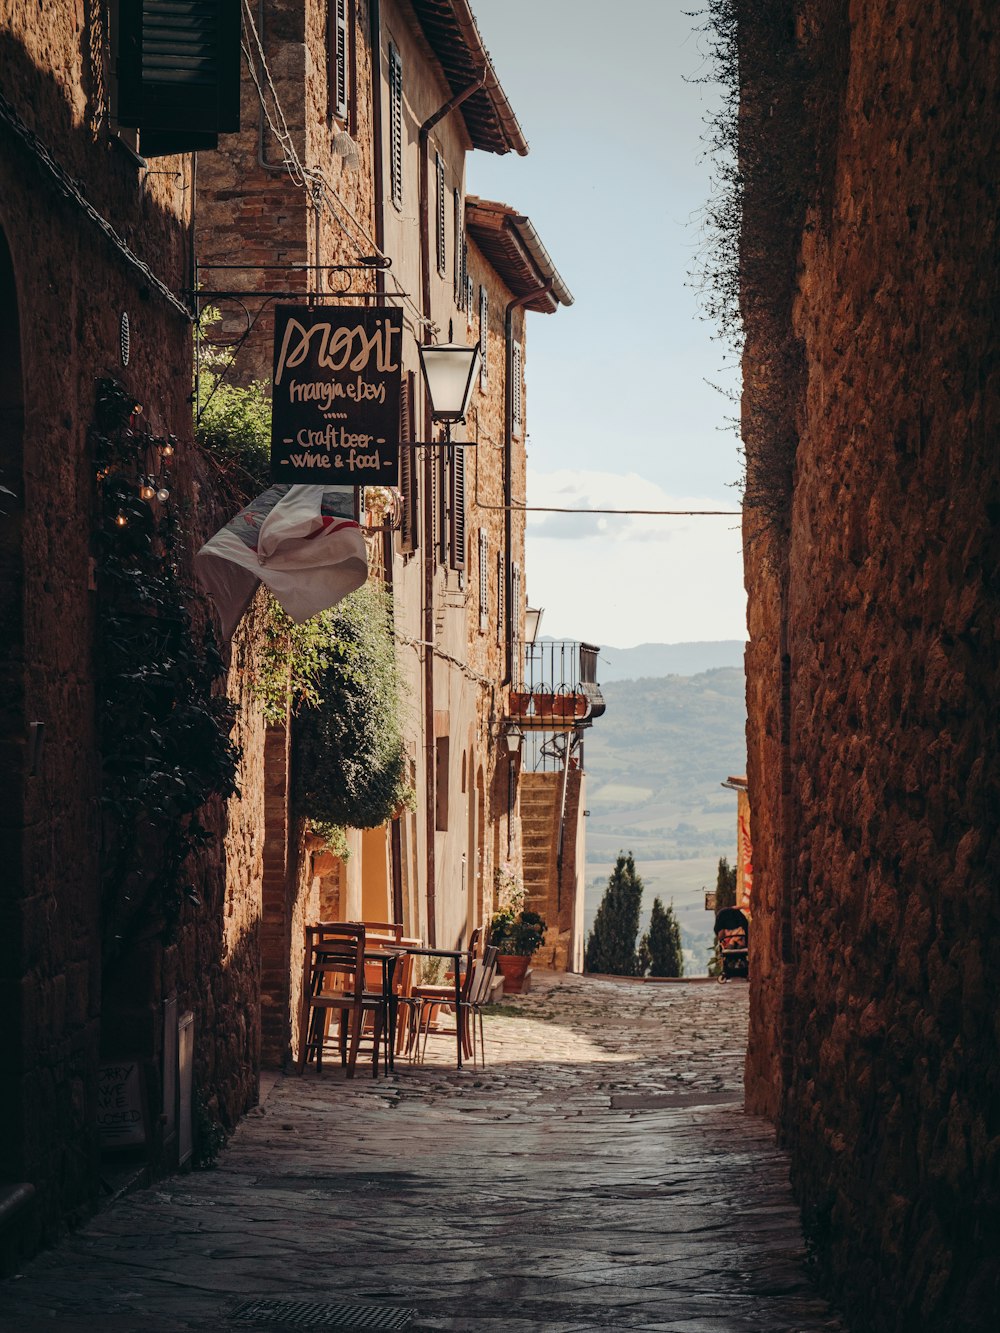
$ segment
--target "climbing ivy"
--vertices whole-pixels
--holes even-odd
[[[94,543],[98,614],[97,637],[97,696],[101,776],[104,959],[117,955],[130,935],[155,929],[170,933],[184,899],[199,900],[190,875],[189,856],[210,837],[196,815],[210,797],[234,794],[239,753],[231,738],[233,705],[217,687],[224,669],[211,626],[182,573],[183,533],[172,496],[169,469],[175,441],[156,438],[142,423],[142,407],[117,382],[100,381],[90,441],[97,470]]]
[[[390,595],[382,583],[371,581],[318,619],[327,638],[324,652],[327,662],[316,678],[317,699],[301,709],[294,722],[296,746],[293,788],[296,811],[313,824],[374,828],[388,821],[401,805],[412,805],[413,796],[407,777],[408,764],[402,737],[401,689],[396,660]]]

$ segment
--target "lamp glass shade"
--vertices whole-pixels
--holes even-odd
[[[518,727],[512,726],[504,733],[504,737],[508,751],[513,756],[519,752],[524,737],[522,732]]]
[[[433,418],[444,421],[461,421],[465,415],[471,391],[479,354],[478,346],[449,343],[432,345],[421,345],[419,349],[422,370],[430,399]]]
[[[529,608],[525,610],[525,627],[524,634],[525,644],[529,646],[534,644],[537,635],[544,609]]]

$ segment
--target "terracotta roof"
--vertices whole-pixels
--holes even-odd
[[[498,154],[514,151],[521,155],[527,155],[528,144],[498,78],[477,26],[468,0],[411,0],[414,12],[426,39],[439,63],[454,94],[460,93],[485,72],[484,87],[469,97],[459,108],[474,147]]]
[[[516,297],[523,297],[542,287],[551,285],[551,291],[527,303],[526,309],[553,314],[559,305],[570,306],[574,298],[556,268],[529,218],[504,204],[469,196],[466,200],[466,228],[490,263]]]

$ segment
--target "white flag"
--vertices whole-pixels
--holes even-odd
[[[366,582],[368,572],[366,547],[358,524],[353,517],[354,489],[301,485],[275,485],[256,498],[201,547],[195,559],[196,573],[218,607],[224,639],[230,638],[253,597],[259,581],[263,581],[290,617],[298,624],[333,606]]]

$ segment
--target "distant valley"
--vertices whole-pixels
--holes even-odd
[[[645,885],[643,912],[647,916],[656,895],[673,904],[682,929],[686,974],[704,976],[713,939],[711,914],[705,911],[703,888],[714,889],[719,856],[736,861],[736,796],[720,785],[727,776],[745,773],[745,688],[742,664],[743,642],[731,644],[644,645],[615,654],[639,663],[663,660],[702,662],[711,649],[738,662],[688,674],[672,674],[617,680],[604,668],[604,656],[617,650],[602,650],[599,674],[608,709],[586,734],[584,759],[587,775],[587,881],[585,915],[588,932],[619,849],[631,850]]]

